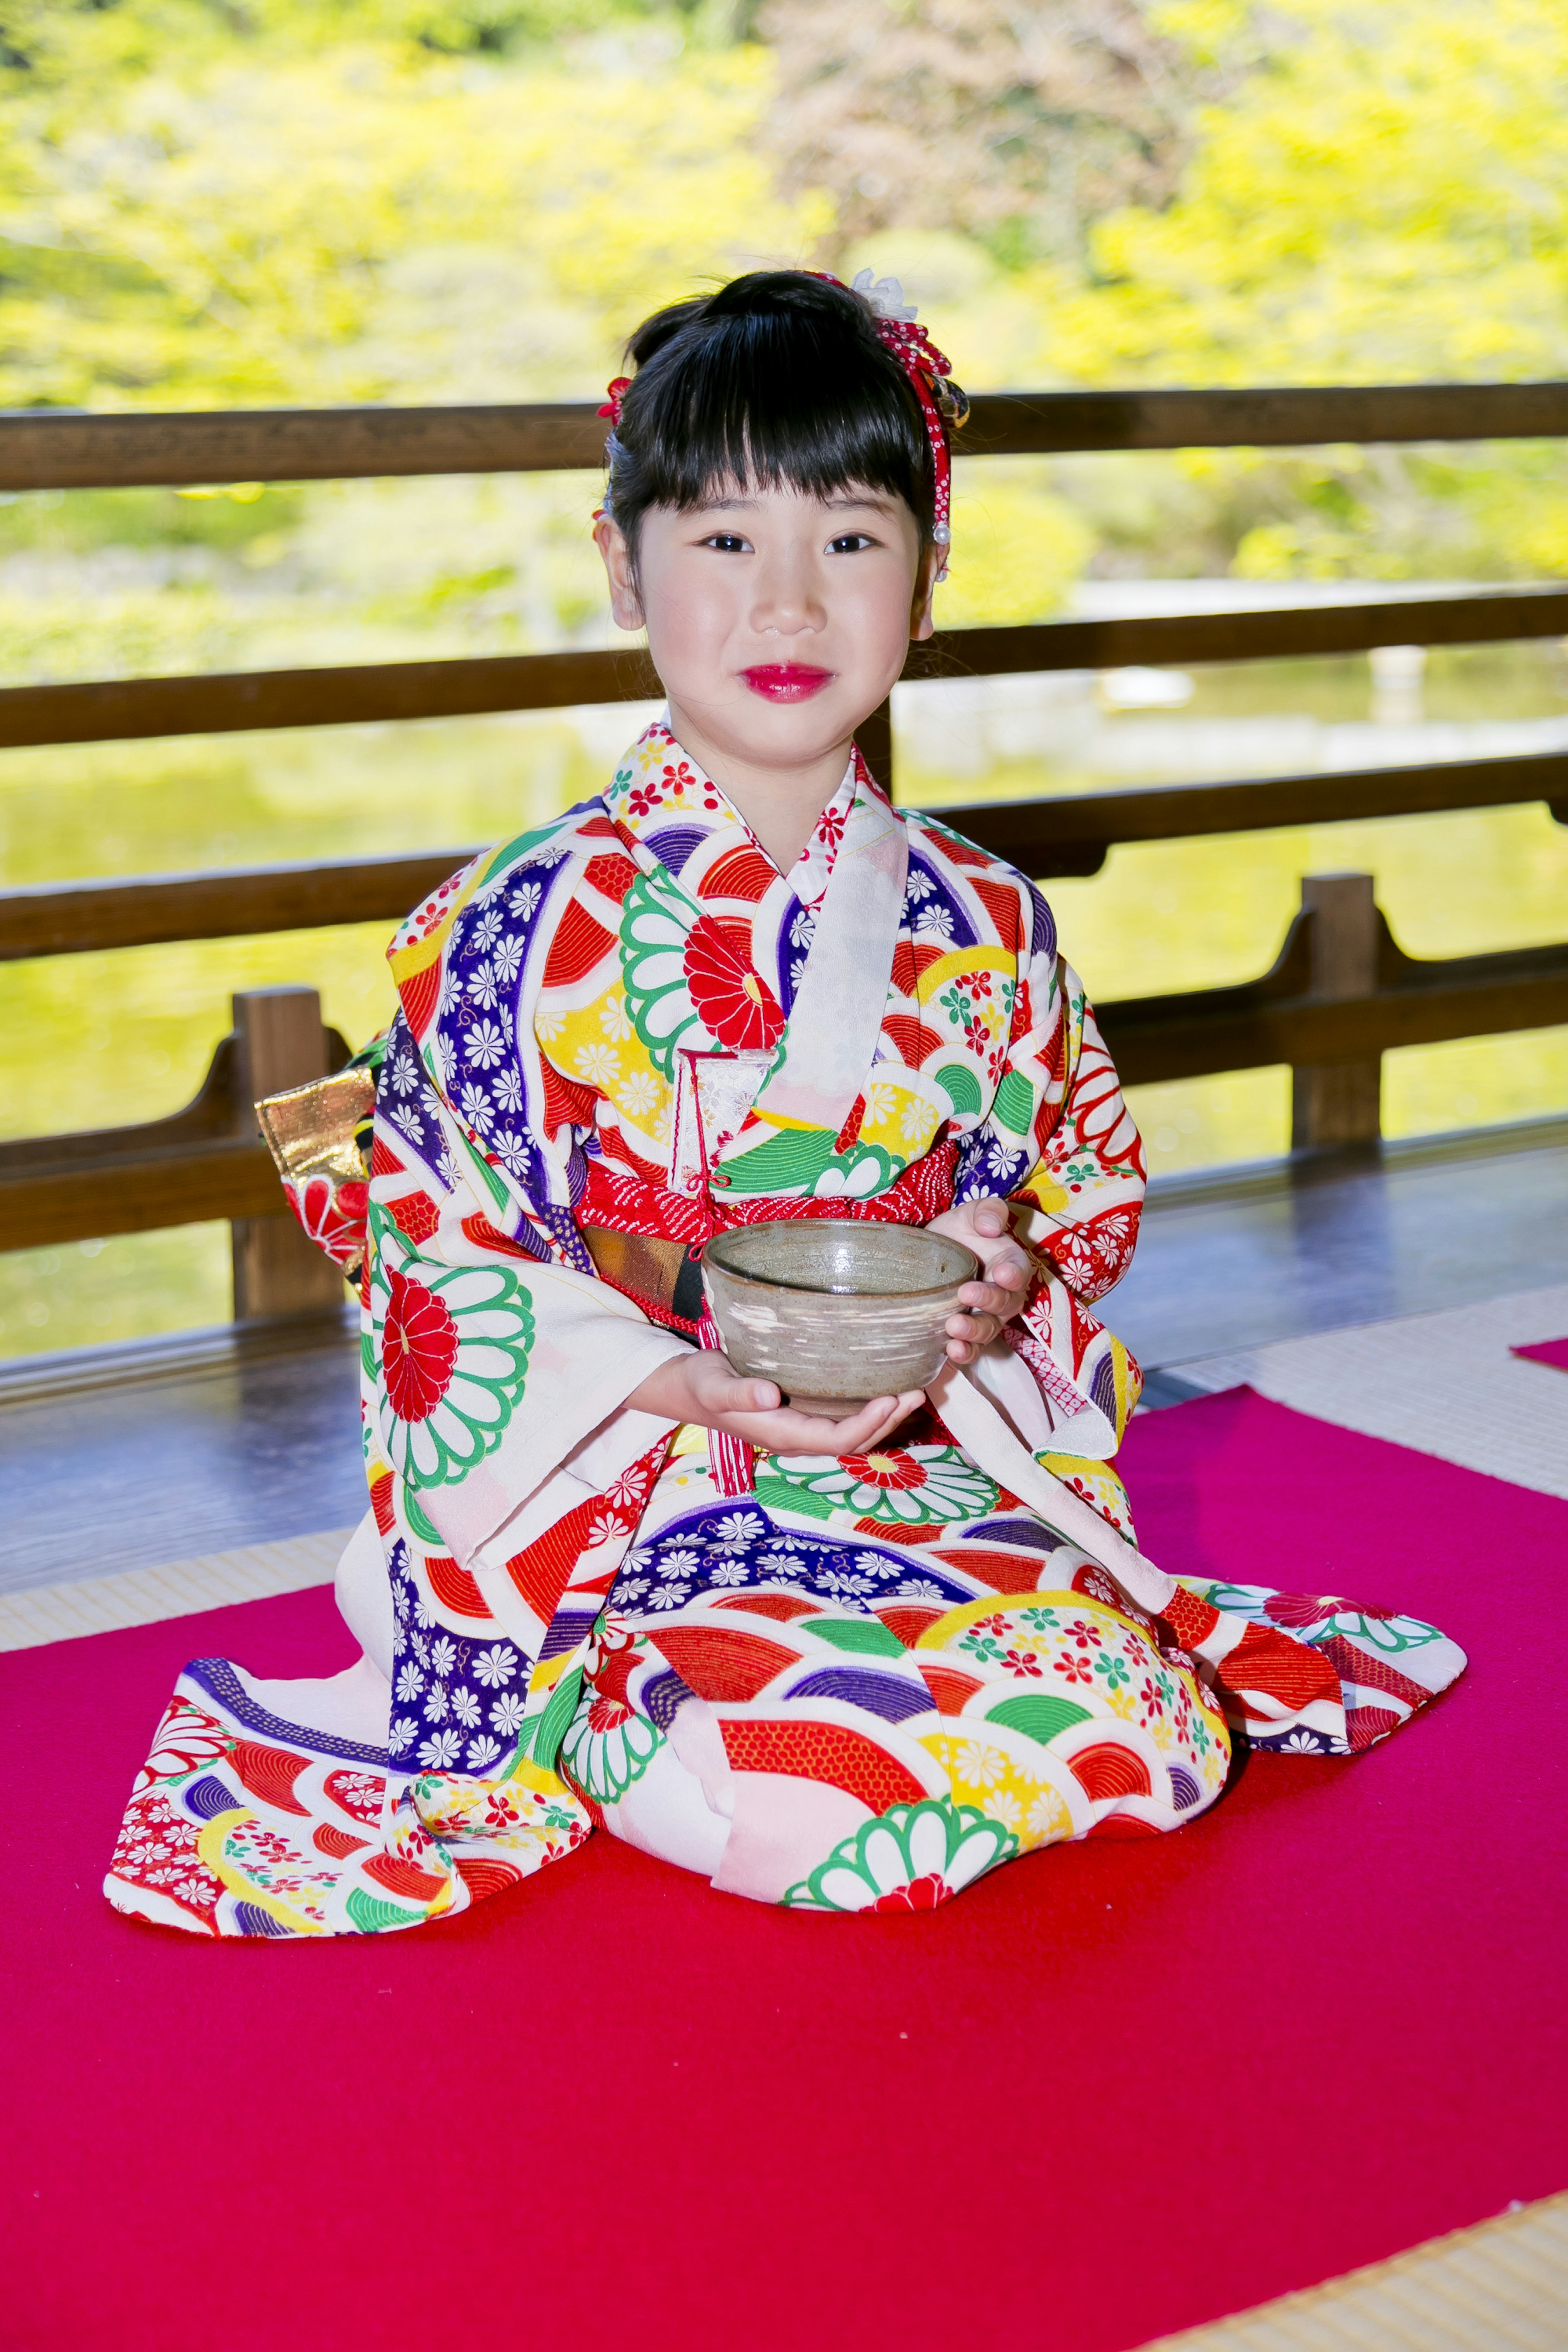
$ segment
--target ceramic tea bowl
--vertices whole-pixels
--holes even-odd
[[[870,1398],[918,1390],[934,1378],[944,1360],[947,1319],[959,1308],[958,1291],[983,1273],[980,1261],[969,1248],[944,1236],[891,1223],[826,1219],[761,1222],[709,1241],[701,1257],[707,1295],[728,1356],[739,1373],[774,1381],[795,1408],[837,1421],[851,1416]]]

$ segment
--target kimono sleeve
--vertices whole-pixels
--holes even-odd
[[[626,1471],[671,1424],[626,1408],[626,1399],[658,1364],[686,1352],[686,1341],[651,1323],[634,1303],[573,1265],[441,1099],[395,1024],[386,1084],[378,1101],[363,1287],[364,1409],[373,1499],[379,1477],[394,1482],[377,1517],[402,1525],[424,1549],[446,1551],[465,1569],[499,1538],[505,1552],[537,1536],[587,1492],[579,1475],[585,1454],[603,1481]]]
[[[1142,1145],[1081,982],[1058,951],[1053,919],[1041,895],[1027,884],[1033,919],[1032,950],[1020,972],[1006,1060],[990,1118],[965,1144],[958,1196],[1004,1195],[1016,1204],[1015,1230],[1035,1258],[1037,1273],[1027,1308],[1005,1332],[1005,1345],[1034,1374],[1050,1428],[1048,1452],[1105,1459],[1115,1451],[1142,1385],[1137,1363],[1089,1309],[1118,1281],[1131,1258],[1146,1181]]]

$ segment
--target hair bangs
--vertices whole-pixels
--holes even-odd
[[[934,467],[921,407],[903,371],[882,346],[867,307],[846,289],[800,272],[753,273],[709,297],[677,305],[647,320],[627,346],[637,370],[626,393],[610,454],[609,509],[634,547],[642,516],[652,506],[689,511],[732,490],[786,488],[820,498],[863,487],[904,501],[929,539],[934,520]]]

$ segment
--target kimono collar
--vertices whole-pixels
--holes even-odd
[[[604,798],[618,830],[678,871],[696,837],[732,828],[742,842],[773,863],[735,805],[679,744],[662,717],[652,723],[624,757]],[[802,906],[815,912],[825,896],[856,800],[860,777],[853,752],[839,788],[822,812],[808,842],[784,878]]]

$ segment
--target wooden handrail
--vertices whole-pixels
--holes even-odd
[[[662,691],[645,654],[589,651],[32,686],[0,689],[0,748],[473,715],[650,698]],[[932,679],[1189,662],[1203,663],[1347,653],[1398,643],[1444,644],[1500,642],[1568,634],[1568,590],[1537,588],[1268,610],[1075,621],[945,631],[910,650],[904,678]]]
[[[606,425],[593,402],[515,404],[101,414],[47,410],[0,412],[0,489],[16,491],[90,487],[161,486],[479,472],[584,469],[601,465]],[[1568,433],[1568,382],[1552,380],[1510,383],[1005,393],[976,395],[958,446],[961,455],[1064,454],[1081,451],[1552,436]]]
[[[364,860],[314,861],[266,867],[39,885],[0,894],[0,961],[190,940],[255,936],[376,920],[397,921],[475,854],[474,848],[455,848]]]
[[[1093,874],[1115,844],[1202,836],[1545,801],[1561,822],[1568,823],[1568,752],[1187,785],[1136,787],[1030,800],[942,805],[925,811],[1038,878]],[[468,845],[374,858],[312,861],[217,871],[41,884],[0,892],[0,962],[190,940],[252,936],[377,920],[395,922],[478,852]]]

